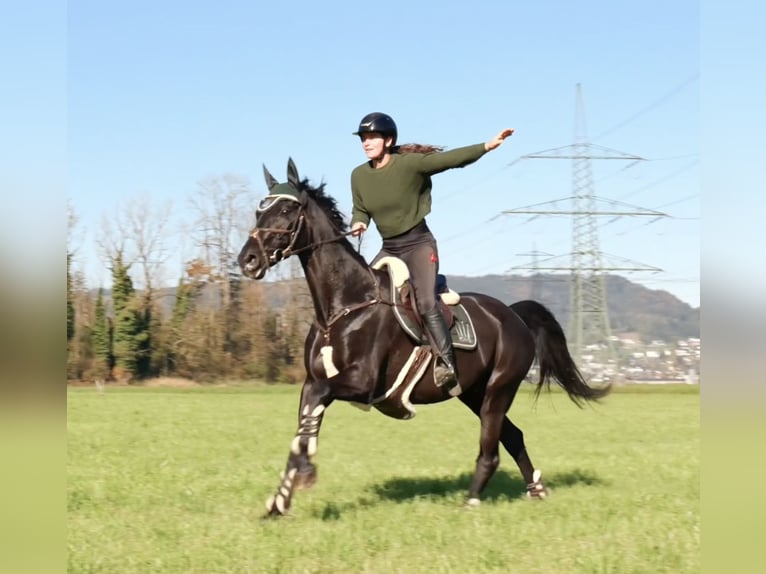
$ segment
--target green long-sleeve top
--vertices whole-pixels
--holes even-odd
[[[362,222],[368,225],[370,220],[374,220],[381,237],[385,239],[404,233],[419,224],[431,210],[431,176],[451,168],[463,167],[476,161],[486,153],[485,144],[481,143],[447,151],[427,154],[420,153],[392,154],[389,161],[384,167],[377,169],[373,168],[370,162],[365,162],[354,169],[351,175],[351,183],[353,204],[352,223]]]

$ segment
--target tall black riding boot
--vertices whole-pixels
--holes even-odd
[[[447,324],[442,314],[436,306],[433,309],[422,314],[425,326],[431,335],[438,355],[434,367],[434,374],[435,382],[439,387],[454,388],[458,383],[457,369],[452,341]]]

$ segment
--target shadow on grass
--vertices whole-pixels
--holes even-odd
[[[374,492],[380,499],[398,502],[408,501],[414,498],[429,498],[433,499],[451,497],[458,493],[467,493],[473,477],[473,473],[464,473],[456,477],[428,478],[421,477],[413,478],[393,478],[373,487]],[[512,474],[499,469],[491,479],[481,497],[483,501],[512,500],[523,496],[526,491],[526,484],[518,474]],[[542,476],[547,488],[555,490],[580,484],[591,485],[604,484],[604,481],[592,472],[577,469],[572,471]]]
[[[417,499],[429,499],[434,500],[452,498],[457,494],[467,494],[473,477],[473,473],[464,473],[458,476],[437,478],[417,477],[413,478],[397,477],[372,486],[371,491],[372,497],[364,497],[353,503],[344,504],[328,503],[320,510],[314,512],[314,516],[324,521],[339,520],[343,511],[374,506],[377,501],[392,501],[398,503],[408,502]],[[510,501],[522,499],[526,492],[526,484],[517,473],[512,474],[499,469],[493,476],[482,495],[482,502]],[[577,485],[599,486],[607,483],[591,471],[575,469],[570,471],[542,476],[545,484],[552,492]]]

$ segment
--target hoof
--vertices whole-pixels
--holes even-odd
[[[526,491],[526,497],[530,499],[543,500],[547,498],[550,493],[541,480],[541,471],[535,470],[533,474],[533,483],[527,484]]]
[[[280,493],[271,496],[266,503],[267,517],[277,517],[286,515],[289,510],[289,500]]]
[[[548,496],[549,492],[544,486],[542,490],[532,492],[527,490],[526,497],[531,500],[545,500]]]
[[[481,503],[480,499],[476,498],[468,498],[465,503],[464,506],[465,508],[470,509],[478,508],[481,504]]]
[[[294,487],[298,490],[307,490],[314,486],[317,480],[317,471],[316,466],[312,464],[303,472],[297,472],[294,479]]]
[[[284,471],[281,475],[281,483],[277,492],[268,499],[266,503],[267,512],[269,516],[283,516],[289,511],[294,485],[294,481],[297,471],[293,467],[286,475]]]

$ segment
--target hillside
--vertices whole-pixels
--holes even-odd
[[[636,332],[646,341],[661,339],[668,341],[700,336],[700,309],[691,307],[666,291],[649,289],[619,276],[609,275],[605,280],[610,321],[613,333]],[[479,277],[448,276],[448,283],[455,291],[471,291],[489,294],[507,303],[529,298],[535,299],[546,305],[555,315],[565,328],[568,324],[570,307],[569,276],[547,274],[539,274],[535,278],[507,275],[491,275]]]
[[[609,275],[605,281],[612,334],[627,333],[636,333],[645,341],[660,339],[667,341],[700,336],[700,309],[691,307],[666,291],[649,289],[622,277]],[[507,304],[524,299],[535,299],[548,307],[566,330],[569,318],[569,275],[539,274],[533,277],[512,275],[490,275],[475,277],[447,275],[448,284],[454,291],[484,293],[495,297]],[[269,283],[269,299],[275,307],[282,307],[288,302],[283,299],[287,290],[280,287],[280,283]]]

